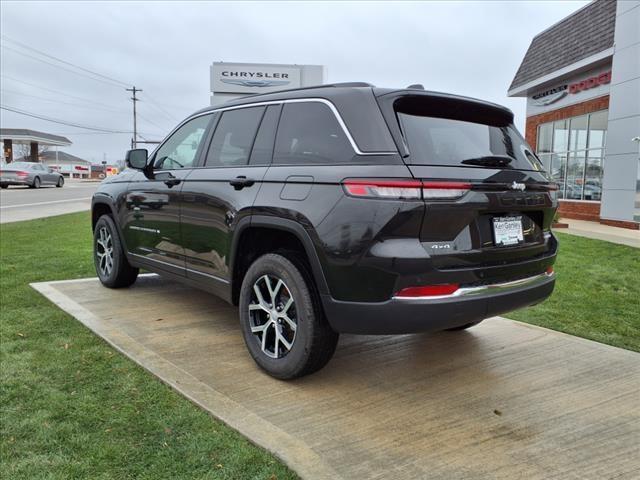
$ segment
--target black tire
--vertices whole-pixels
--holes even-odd
[[[36,176],[33,181],[32,185],[29,187],[33,188],[38,189],[40,188],[41,184],[40,178]]]
[[[57,182],[56,185],[57,188],[62,188],[64,184],[64,178],[62,177],[60,177]]]
[[[94,264],[99,278],[102,284],[110,288],[119,288],[128,287],[135,282],[140,270],[131,266],[126,257],[118,233],[117,229],[112,219],[109,215],[103,215],[97,220],[94,232]],[[108,255],[104,245],[110,246],[111,254],[111,268],[106,268],[106,263],[109,258],[103,258],[104,254]],[[99,255],[103,252],[103,256]]]
[[[257,365],[273,377],[287,380],[314,373],[326,365],[332,357],[335,351],[339,335],[331,329],[325,317],[313,279],[304,262],[294,254],[269,253],[262,256],[255,260],[248,270],[243,280],[240,293],[239,304],[241,325],[245,342],[250,353]],[[264,310],[258,308],[250,313],[250,304],[256,305],[257,296],[253,286],[262,287],[266,275],[277,283],[272,286],[274,291],[280,279],[284,283],[276,293],[280,295],[274,303],[290,299],[294,301],[284,314],[296,323],[295,336],[291,336],[290,322],[281,319],[275,309],[269,314]],[[261,341],[263,334],[251,332],[252,327],[257,328],[265,325],[271,322],[267,339],[274,339],[274,346],[271,350],[271,355],[263,350]],[[286,347],[280,339],[280,347],[275,339],[278,335],[277,328],[280,336],[290,342],[290,348],[285,351]],[[277,321],[269,320],[269,315],[277,316]],[[277,309],[278,305],[271,305]]]
[[[0,188],[5,189],[7,189],[9,185],[5,184],[0,184]]]
[[[484,320],[478,320],[480,321],[471,322],[460,326],[447,329],[444,331],[459,331],[468,329],[477,325],[481,323]]]

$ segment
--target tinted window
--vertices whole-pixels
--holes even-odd
[[[267,109],[264,115],[257,134],[251,154],[250,161],[250,165],[265,165],[271,163],[274,145],[274,141],[281,107],[280,105],[270,105]]]
[[[411,162],[417,164],[482,166],[482,158],[487,157],[509,157],[511,161],[506,168],[529,169],[539,170],[543,167],[533,155],[523,138],[511,124],[499,126],[454,119],[410,114],[397,112],[401,127],[410,151]]]
[[[192,167],[206,128],[212,115],[205,115],[195,118],[187,122],[178,129],[156,150],[154,166],[157,169],[175,169]]]
[[[279,124],[274,157],[274,163],[285,164],[307,164],[311,163],[322,164],[343,163],[351,161],[354,155],[353,150],[345,134],[332,111],[326,104],[315,102],[291,103],[284,105]]]
[[[252,107],[233,110],[223,112],[222,116],[216,128],[209,150],[206,162],[206,166],[234,166],[247,165],[254,139],[265,108],[261,107]]]

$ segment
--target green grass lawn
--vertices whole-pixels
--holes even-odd
[[[507,314],[510,318],[579,336],[604,343],[640,352],[640,249],[571,235],[558,233],[560,249],[555,268],[557,279],[555,291],[549,299],[538,305]]]
[[[28,286],[29,282],[93,276],[88,212],[0,226],[0,407],[1,423],[0,478],[192,478],[277,479],[296,478],[294,474],[274,458],[196,407],[113,349],[71,317],[55,307]],[[556,268],[558,279],[555,295],[541,305],[509,314],[513,318],[640,352],[640,250],[600,241],[560,234],[561,249]]]
[[[211,417],[109,346],[74,319],[57,308],[28,286],[29,282],[95,276],[91,258],[91,238],[89,213],[80,213],[0,226],[0,458],[0,478],[12,479],[21,478],[150,478],[289,479],[297,477],[275,458]]]

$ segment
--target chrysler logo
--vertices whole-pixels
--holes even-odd
[[[291,81],[283,80],[263,80],[245,79],[247,80],[239,79],[220,79],[221,82],[234,85],[238,85],[248,87],[270,87],[287,85]]]
[[[526,185],[523,183],[519,183],[515,181],[513,181],[513,182],[510,186],[511,189],[514,190],[524,191],[526,189]]]

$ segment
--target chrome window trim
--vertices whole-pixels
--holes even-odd
[[[219,112],[263,106],[287,104],[288,103],[322,103],[329,107],[338,123],[345,134],[355,153],[361,156],[396,155],[398,151],[389,151],[365,152],[361,151],[351,134],[339,112],[332,102],[323,98],[312,97],[312,98],[287,99],[270,101],[256,102],[226,107],[220,107],[193,115],[185,119],[166,136],[164,141],[156,147],[152,154],[153,157],[156,151],[172,136],[174,132],[193,119],[206,115],[211,115]]]
[[[423,301],[449,299],[454,299],[458,297],[479,296],[485,296],[497,293],[505,293],[525,287],[533,287],[541,285],[545,283],[550,279],[554,278],[555,272],[540,274],[512,281],[500,283],[484,285],[475,287],[466,287],[460,288],[451,294],[445,295],[414,297],[404,297],[394,296],[392,300],[403,301]]]

